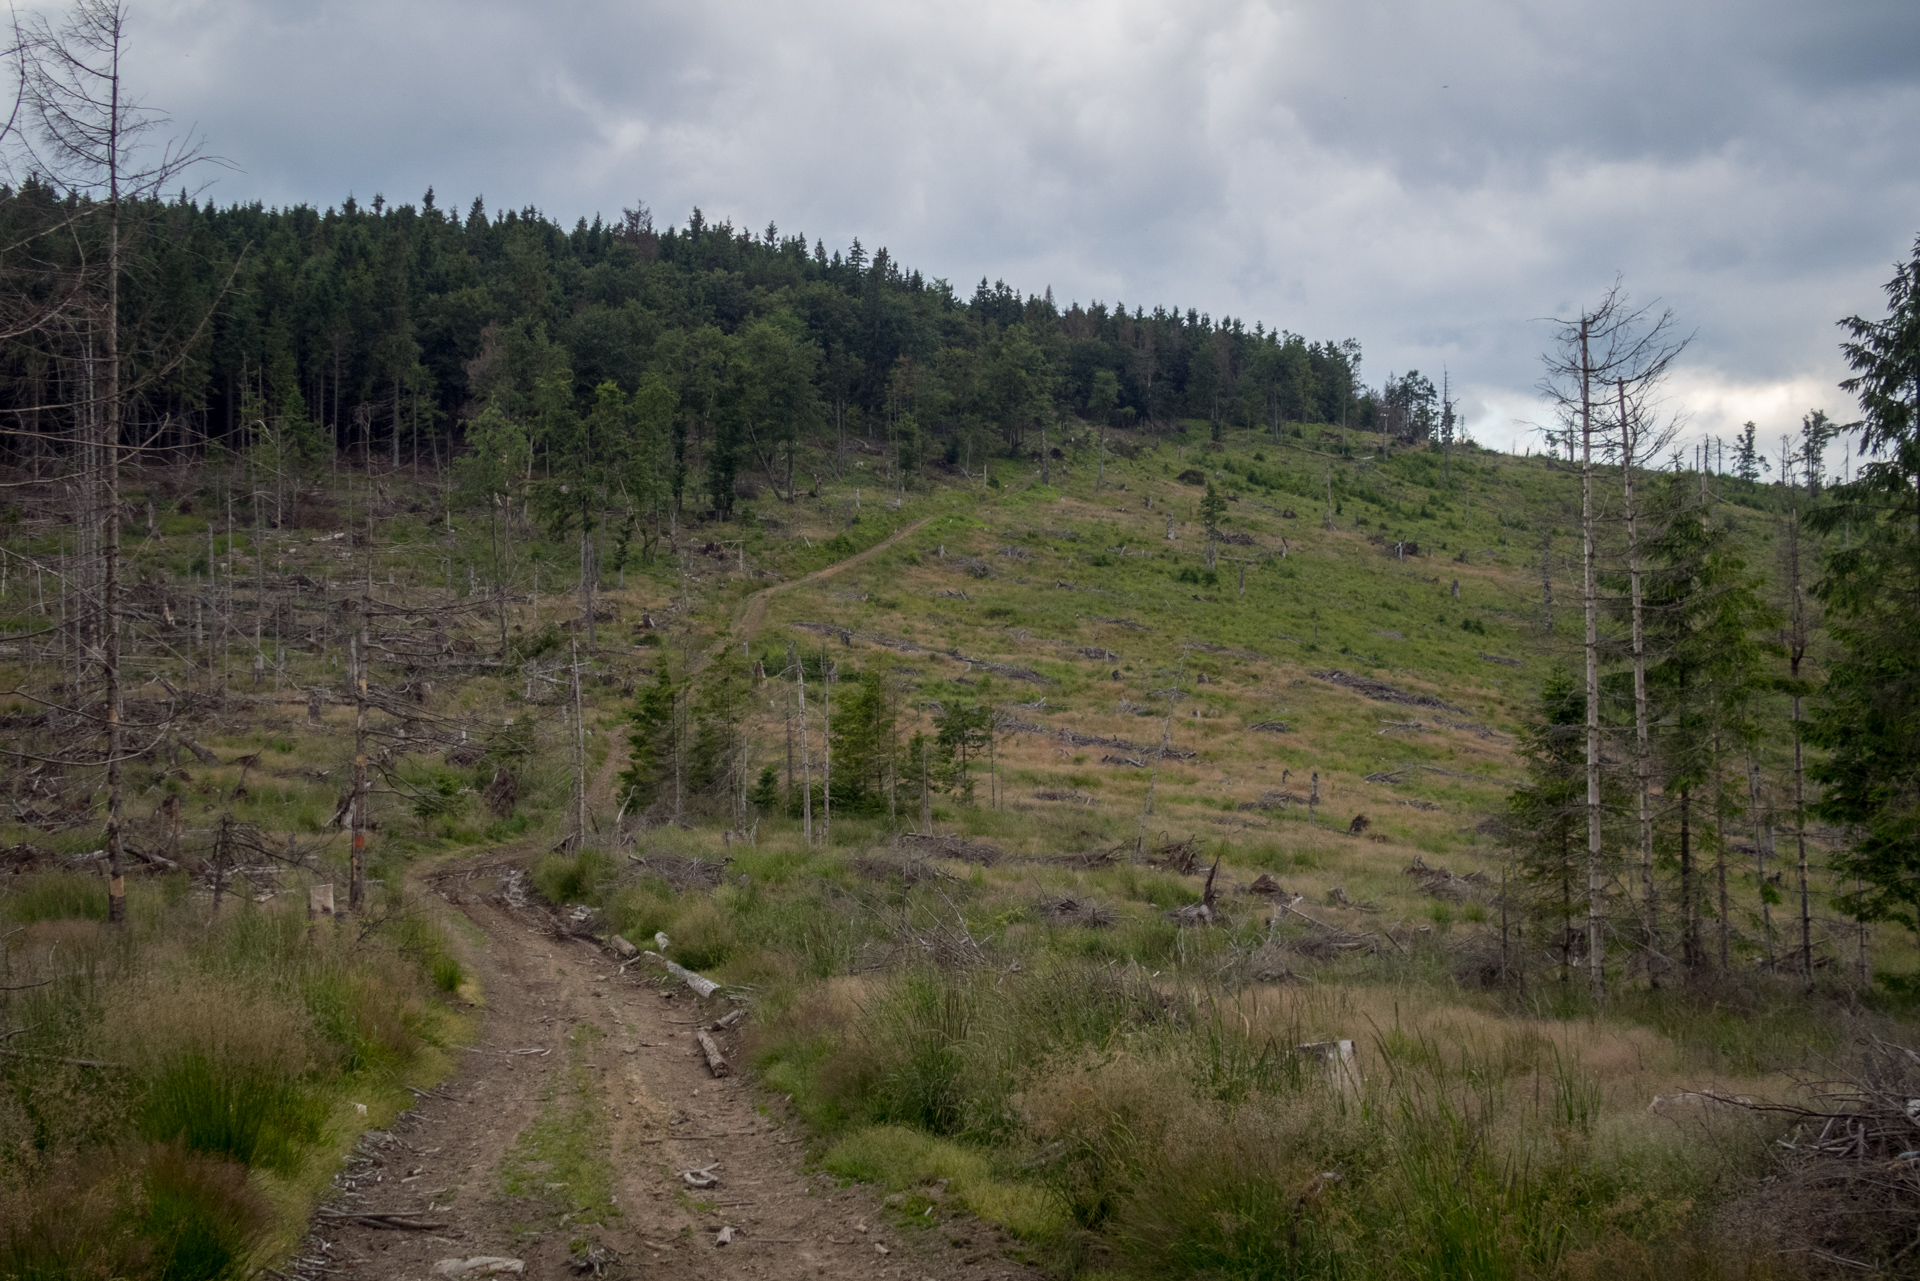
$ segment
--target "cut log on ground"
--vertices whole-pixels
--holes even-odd
[[[696,1033],[696,1037],[705,1056],[710,1071],[715,1078],[723,1078],[731,1075],[731,1067],[711,1035],[704,1029],[698,1029]]]
[[[703,998],[711,996],[720,989],[716,982],[687,969],[655,952],[648,951],[642,954],[649,959],[664,966],[673,977],[682,981],[698,995]]]
[[[424,1212],[320,1209],[315,1212],[317,1218],[328,1220],[351,1221],[371,1228],[423,1231],[435,1231],[448,1227],[444,1221],[421,1218]]]

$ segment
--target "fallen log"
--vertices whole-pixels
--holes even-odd
[[[448,1225],[445,1221],[420,1219],[421,1211],[389,1211],[320,1209],[315,1211],[316,1217],[333,1221],[352,1222],[379,1229],[431,1231],[445,1229]]]
[[[717,1078],[723,1078],[731,1075],[731,1067],[711,1035],[704,1029],[697,1029],[695,1036],[706,1058],[707,1064],[712,1075]]]
[[[459,1277],[471,1275],[489,1276],[506,1273],[522,1274],[526,1271],[523,1259],[505,1256],[476,1256],[469,1258],[447,1258],[439,1260],[433,1267],[434,1274],[445,1277]]]
[[[700,997],[709,997],[719,990],[719,985],[712,980],[687,969],[655,952],[647,951],[644,956],[663,965],[671,976],[682,981]]]

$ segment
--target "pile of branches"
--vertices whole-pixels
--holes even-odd
[[[1307,959],[1326,960],[1353,952],[1375,953],[1379,950],[1377,937],[1369,932],[1353,931],[1331,927],[1314,928],[1305,933],[1275,940],[1275,945],[1282,950]]]
[[[1086,851],[1070,856],[1066,861],[1072,866],[1088,870],[1115,865],[1130,858],[1133,847],[1132,842],[1123,842],[1113,846]]]
[[[724,877],[727,861],[719,862],[690,858],[664,853],[654,853],[645,855],[628,855],[630,862],[635,863],[643,875],[656,877],[681,892],[697,889],[708,890],[718,886]]]
[[[997,847],[985,842],[971,842],[956,834],[929,834],[908,832],[900,834],[895,843],[922,858],[945,858],[991,867],[1005,860],[1006,854]]]
[[[1462,710],[1431,696],[1404,691],[1378,680],[1336,669],[1310,672],[1314,678],[1351,689],[1375,701],[1457,712]]]
[[[848,867],[858,875],[870,880],[887,883],[897,878],[906,889],[922,884],[944,880],[951,881],[957,879],[935,866],[927,854],[916,851],[908,851],[898,856],[875,853],[857,855],[849,860]]]
[[[969,671],[981,670],[1013,680],[1039,685],[1052,685],[1058,682],[1027,667],[968,657],[955,650],[949,650],[948,657],[967,666]]]
[[[1182,840],[1168,842],[1155,847],[1147,861],[1152,865],[1159,865],[1177,873],[1188,874],[1194,872],[1201,854],[1198,841],[1190,837]]]
[[[1148,757],[1159,755],[1171,760],[1186,760],[1194,758],[1197,753],[1192,750],[1175,748],[1170,745],[1163,749],[1157,745],[1141,745],[1117,737],[1090,735],[1062,728],[1059,732],[1061,740],[1073,747],[1100,746],[1118,749],[1123,752]]]
[[[989,964],[992,958],[985,943],[973,936],[962,913],[949,902],[950,918],[935,911],[915,914],[916,919],[901,921],[892,938],[885,942],[870,940],[860,948],[850,969],[855,973],[890,969],[917,962],[930,963],[943,969],[969,969]]]
[[[1452,901],[1462,901],[1475,898],[1490,887],[1485,873],[1475,872],[1460,877],[1444,867],[1430,867],[1418,855],[1404,871],[1404,875],[1415,877],[1420,889],[1431,897]]]
[[[1761,1102],[1715,1094],[1702,1100],[1793,1121],[1793,1133],[1776,1144],[1777,1173],[1741,1205],[1755,1220],[1749,1227],[1768,1236],[1777,1251],[1806,1255],[1838,1275],[1911,1274],[1920,1264],[1920,1053],[1872,1037],[1854,1071],[1846,1079],[1823,1083],[1808,1106]]]
[[[1117,915],[1107,906],[1091,899],[1076,899],[1070,896],[1042,898],[1036,908],[1043,918],[1061,924],[1100,928],[1110,927],[1117,922]]]

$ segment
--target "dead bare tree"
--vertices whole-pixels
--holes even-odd
[[[166,120],[128,95],[124,78],[128,12],[121,0],[76,0],[61,22],[37,13],[16,22],[12,55],[19,85],[20,118],[26,126],[6,139],[19,149],[19,160],[76,196],[90,219],[97,219],[104,244],[98,265],[83,262],[74,296],[90,366],[97,360],[97,376],[86,380],[79,417],[96,540],[92,553],[99,569],[91,623],[106,733],[104,756],[107,790],[105,841],[109,862],[109,922],[125,923],[125,857],[123,832],[125,736],[121,670],[120,477],[125,396],[120,285],[123,272],[123,222],[128,201],[150,200],[201,157],[196,146],[166,140],[154,151],[145,142]]]
[[[1674,335],[1671,311],[1653,317],[1647,308],[1634,308],[1617,279],[1595,306],[1570,319],[1556,319],[1553,345],[1543,358],[1546,371],[1540,387],[1557,409],[1563,430],[1580,446],[1585,691],[1586,696],[1587,926],[1591,993],[1596,1003],[1605,999],[1606,894],[1608,871],[1605,855],[1601,780],[1600,657],[1597,518],[1594,488],[1596,464],[1612,456],[1631,473],[1627,385],[1632,383],[1642,401],[1656,387],[1686,343]],[[1605,421],[1598,421],[1611,382],[1621,409],[1617,436],[1610,440]],[[1644,659],[1636,642],[1636,701],[1644,734]],[[1637,562],[1634,558],[1634,630],[1637,639],[1641,634]],[[1650,820],[1643,823],[1643,842],[1650,841]]]
[[[1630,619],[1635,719],[1635,768],[1644,926],[1650,986],[1658,986],[1658,892],[1653,865],[1652,761],[1645,638],[1643,575],[1639,549],[1640,495],[1636,471],[1642,460],[1655,458],[1670,444],[1678,428],[1677,419],[1657,419],[1653,401],[1666,370],[1684,347],[1686,340],[1662,341],[1658,332],[1671,329],[1671,312],[1642,325],[1654,338],[1637,363],[1620,368],[1615,373],[1616,431],[1620,449],[1630,598]]]

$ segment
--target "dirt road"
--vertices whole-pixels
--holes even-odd
[[[477,1278],[509,1265],[481,1263],[461,1272],[447,1269],[488,1256],[523,1261],[526,1275],[686,1278],[817,1277],[996,1279],[1039,1276],[1008,1256],[1014,1244],[996,1230],[942,1205],[935,1187],[933,1210],[908,1222],[869,1188],[806,1172],[798,1123],[746,1073],[712,1078],[694,1034],[730,1008],[722,996],[702,1008],[685,988],[662,989],[644,963],[624,969],[592,941],[557,935],[550,912],[526,901],[524,873],[495,853],[452,865],[423,879],[485,936],[472,957],[487,1004],[463,1070],[423,1098],[390,1128],[365,1137],[287,1272],[306,1281],[340,1276],[434,1281],[437,1276]],[[682,1173],[705,1170],[718,1181],[711,1189],[690,1188]]]

